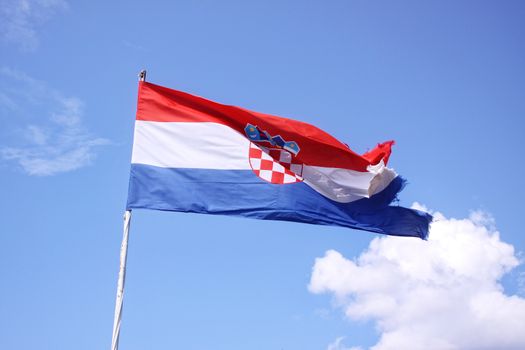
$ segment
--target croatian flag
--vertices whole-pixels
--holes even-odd
[[[197,96],[141,81],[139,87],[127,210],[138,208],[172,211],[229,215],[261,219],[294,221],[313,224],[341,226],[391,235],[426,238],[431,216],[416,210],[390,205],[406,182],[387,166],[393,141],[384,142],[365,154],[360,155],[354,152],[346,145],[320,129],[303,122],[255,112],[239,107],[220,104]]]

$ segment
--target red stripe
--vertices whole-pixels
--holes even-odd
[[[296,141],[301,150],[298,155],[294,157],[294,163],[303,163],[308,165],[350,169],[360,171],[366,171],[367,165],[376,164],[382,159],[387,163],[393,142],[389,141],[379,145],[374,149],[362,155],[355,153],[344,144],[327,133],[312,125],[298,121],[252,111],[238,107],[220,104],[197,96],[145,82],[140,82],[137,112],[137,120],[164,122],[213,122],[223,124],[228,126],[244,135],[244,129],[248,123],[258,126],[261,130],[265,130],[274,136],[280,135],[287,141]]]

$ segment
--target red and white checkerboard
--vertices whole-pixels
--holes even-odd
[[[250,143],[249,156],[249,161],[252,168],[256,175],[265,180],[274,184],[286,184],[299,182],[303,181],[302,175],[302,164],[298,164],[292,163],[292,156],[290,152],[282,149],[261,147],[254,144],[255,143]]]

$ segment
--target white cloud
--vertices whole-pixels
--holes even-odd
[[[0,157],[8,161],[17,162],[29,175],[52,175],[77,169],[90,164],[95,157],[95,147],[108,144],[108,140],[93,136],[82,124],[83,104],[81,100],[75,97],[65,97],[59,92],[32,78],[21,72],[3,67],[0,71],[0,76],[4,80],[8,80],[10,89],[2,93],[8,97],[10,103],[3,107],[11,113],[14,109],[32,122],[20,129],[21,138],[17,141],[22,145],[0,147]],[[35,112],[29,110],[28,106],[37,106],[40,114],[43,109],[47,115],[47,119],[39,115],[32,117],[27,115]]]
[[[14,44],[25,51],[33,51],[38,45],[38,41],[37,28],[57,13],[66,9],[68,5],[66,1],[62,0],[0,0],[0,39],[7,43]]]
[[[349,348],[345,346],[342,342],[344,339],[344,337],[338,337],[336,340],[328,345],[327,350],[362,350],[362,348],[360,347],[353,347]]]
[[[373,320],[380,335],[379,342],[370,348],[376,350],[400,349],[525,349],[525,298],[505,294],[499,282],[503,275],[519,264],[513,246],[502,241],[492,219],[482,212],[476,212],[464,219],[448,219],[439,213],[434,213],[435,220],[431,228],[428,241],[387,236],[374,239],[366,250],[357,259],[348,259],[335,250],[327,251],[324,257],[317,258],[312,273],[309,290],[314,293],[332,293],[335,301],[350,320]]]

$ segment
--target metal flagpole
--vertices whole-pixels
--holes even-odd
[[[125,280],[128,244],[131,216],[131,210],[127,210],[124,214],[123,236],[120,253],[120,265],[117,288],[115,308],[111,350],[118,350],[118,347],[120,331],[123,303],[123,299]],[[145,81],[146,77],[146,71],[142,70],[139,75],[139,81]]]
[[[123,302],[123,297],[125,281],[126,267],[128,244],[129,234],[131,215],[131,210],[127,210],[124,215],[124,219],[123,238],[121,246],[120,257],[120,265],[115,308],[113,331],[112,340],[112,350],[117,350],[118,346],[120,330]]]

